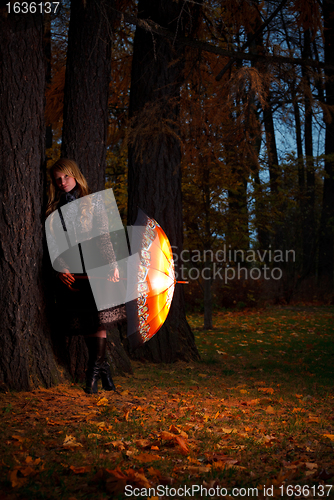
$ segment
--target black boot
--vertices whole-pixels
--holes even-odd
[[[85,392],[89,394],[96,394],[98,391],[97,384],[100,377],[100,368],[104,360],[105,352],[105,348],[102,343],[107,339],[96,337],[85,337],[85,342],[88,349],[89,357],[88,361],[88,365],[86,373],[86,385]]]
[[[104,390],[111,391],[111,390],[116,391],[116,388],[114,384],[112,379],[109,365],[107,361],[105,360],[100,369],[100,373],[102,381],[102,385]]]
[[[89,394],[96,393],[98,392],[97,383],[100,378],[102,379],[102,385],[105,390],[116,390],[111,377],[109,365],[105,359],[106,345],[106,338],[94,337],[86,337],[85,340],[89,353],[88,369],[86,375],[86,387],[85,392]]]
[[[114,384],[112,379],[109,365],[105,357],[106,348],[107,340],[108,339],[104,338],[103,351],[103,362],[101,363],[100,370],[100,374],[102,382],[102,386],[104,390],[111,391],[111,390],[116,391],[116,388]]]

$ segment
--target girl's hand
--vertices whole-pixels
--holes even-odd
[[[59,277],[62,282],[72,290],[76,290],[72,288],[72,286],[75,281],[74,275],[70,273],[68,269],[64,269],[63,271],[59,273]]]
[[[114,269],[114,274],[112,278],[109,278],[110,281],[114,282],[118,282],[120,278],[119,277],[119,269],[117,268]]]

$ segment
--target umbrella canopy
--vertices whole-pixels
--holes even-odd
[[[138,297],[134,300],[130,301],[126,304],[128,324],[127,334],[132,348],[138,347],[152,338],[162,325],[167,317],[172,301],[175,284],[174,264],[172,250],[168,238],[160,226],[154,219],[147,216],[143,211],[139,209],[137,220],[130,230],[130,245],[132,254],[137,253],[138,257],[136,260],[128,259],[128,285],[132,290],[132,295]]]

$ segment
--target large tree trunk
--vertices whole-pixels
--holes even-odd
[[[311,97],[310,78],[306,68],[302,67],[305,88],[304,92],[305,114],[305,144],[306,166],[306,197],[303,214],[303,275],[314,275],[315,269],[315,172],[313,154],[313,143],[312,108]],[[305,59],[312,59],[311,42],[311,38],[310,29],[304,31],[304,44],[302,56]]]
[[[53,355],[50,338],[50,332],[46,320],[42,273],[43,251],[43,241],[44,143],[45,139],[44,114],[45,73],[43,47],[43,27],[42,16],[37,14],[11,14],[6,16],[7,6],[0,9],[0,137],[1,235],[0,290],[1,331],[0,354],[0,381],[10,389],[21,390],[29,390],[40,384],[48,387],[57,381],[59,375]]]
[[[106,153],[107,149],[108,105],[109,86],[111,70],[111,49],[112,17],[111,8],[114,3],[107,0],[72,0],[68,42],[64,97],[64,120],[61,152],[62,156],[75,160],[86,177],[90,189],[94,192],[105,189]],[[66,339],[59,339],[58,352],[63,362],[69,367],[71,375],[75,378],[81,380],[84,376],[87,359],[86,347],[82,336],[76,336]],[[115,346],[115,351],[124,352],[120,339],[114,336],[112,341]],[[119,358],[114,356],[115,363]],[[123,363],[120,369],[124,371]]]
[[[182,249],[183,233],[182,228],[181,175],[180,167],[181,151],[179,139],[178,120],[179,113],[178,104],[179,89],[183,78],[183,49],[164,38],[137,27],[135,36],[132,69],[130,103],[130,115],[133,119],[131,146],[129,150],[128,203],[128,223],[133,224],[136,218],[138,207],[157,220],[167,234],[175,254],[179,256]],[[178,359],[193,359],[199,357],[192,332],[186,320],[182,285],[176,285],[172,306],[166,321],[158,334],[143,347],[134,352],[136,357],[144,357],[155,362],[172,362]],[[183,4],[169,0],[139,0],[138,9],[139,17],[152,20],[172,31],[182,34],[185,18],[181,17]],[[175,265],[178,273],[179,258]]]
[[[258,244],[260,249],[265,249],[269,248],[270,240],[270,234],[267,227],[267,223],[265,214],[268,212],[267,200],[265,198],[260,177],[260,171],[259,156],[261,148],[262,136],[260,118],[260,109],[256,109],[256,103],[254,91],[248,98],[251,99],[250,112],[252,125],[249,132],[252,138],[251,149],[252,153],[249,158],[249,162],[254,178],[254,192],[255,198],[254,202],[255,214],[255,227],[257,228]],[[256,54],[261,54],[265,53],[262,33],[254,39],[254,33],[260,28],[261,22],[259,15],[254,17],[254,24],[252,32],[247,33],[247,39],[249,46],[249,52]],[[252,61],[251,65],[255,67],[260,73],[265,73],[266,69],[262,62]]]
[[[334,256],[333,248],[334,244],[334,179],[333,158],[328,155],[334,155],[334,113],[330,108],[325,115],[326,130],[325,141],[325,152],[326,156],[325,163],[325,173],[323,191],[323,205],[321,217],[319,240],[319,251],[318,272],[320,283],[324,284],[333,290]],[[331,0],[324,0],[323,5],[325,52],[325,63],[333,67],[334,63],[334,32],[333,25],[334,7]],[[334,106],[334,71],[328,67],[325,69],[326,83],[326,104],[329,106]]]
[[[203,165],[203,157],[200,158],[202,173],[203,190],[204,212],[205,221],[203,221],[205,230],[204,237],[204,250],[211,250],[211,245],[212,237],[211,233],[210,212],[211,197],[210,196],[210,172],[209,168],[210,162],[210,157],[206,156],[207,165]],[[204,279],[204,329],[213,329],[212,316],[212,280],[211,265],[209,265],[210,269],[210,279]]]
[[[270,185],[271,193],[275,195],[277,194],[278,190],[279,173],[278,172],[278,157],[275,134],[274,122],[272,108],[270,100],[270,90],[268,93],[268,98],[267,105],[263,113],[263,118],[265,130],[267,147],[268,157],[268,161],[270,181]]]
[[[72,0],[68,42],[64,97],[64,118],[61,152],[62,156],[75,160],[85,176],[92,192],[103,190],[105,186],[106,154],[106,146],[108,115],[108,97],[111,67],[111,41],[110,8],[113,3],[105,0]]]
[[[45,63],[46,85],[47,86],[51,85],[52,75],[52,58],[51,35],[51,14],[44,14],[44,41]],[[53,137],[52,124],[46,124],[45,141],[45,145],[46,149],[52,148]]]

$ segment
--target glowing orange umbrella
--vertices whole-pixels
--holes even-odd
[[[185,283],[176,281],[175,277],[173,255],[168,238],[158,223],[139,210],[137,219],[133,228],[131,246],[132,253],[137,252],[139,257],[135,265],[128,269],[128,281],[130,276],[134,276],[132,287],[136,287],[138,298],[127,303],[128,335],[131,347],[136,348],[151,339],[163,324],[169,312],[176,283]]]

